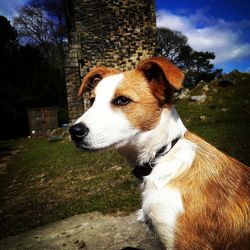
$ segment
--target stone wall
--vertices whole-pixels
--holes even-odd
[[[156,32],[155,9],[155,4],[154,0],[72,0],[67,0],[67,16],[69,31],[69,42],[68,53],[65,66],[66,81],[68,97],[69,117],[71,122],[74,122],[89,106],[87,94],[81,98],[77,98],[77,92],[81,82],[82,77],[93,67],[103,65],[109,67],[115,67],[121,70],[125,70],[133,68],[142,59],[150,57],[154,55],[156,46]]]

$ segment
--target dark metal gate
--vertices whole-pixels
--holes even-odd
[[[57,107],[45,107],[43,108],[32,108],[28,109],[28,113],[29,125],[30,136],[35,137],[37,137],[48,136],[52,130],[58,128],[58,122]]]

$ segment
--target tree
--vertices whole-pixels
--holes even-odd
[[[194,68],[197,73],[202,73],[207,72],[207,73],[211,72],[212,68],[213,68],[213,64],[210,63],[211,58],[212,59],[215,59],[215,57],[214,53],[208,52],[201,52],[193,51],[191,54],[192,59],[194,64]]]
[[[14,23],[17,28],[19,35],[27,41],[39,46],[43,54],[49,61],[54,62],[58,67],[62,67],[64,62],[65,57],[66,45],[66,28],[64,12],[63,7],[63,0],[36,0],[38,1],[31,0],[23,7],[18,10],[17,15],[14,19]]]
[[[1,65],[0,70],[1,79],[0,84],[0,111],[1,115],[0,132],[0,139],[6,139],[19,137],[28,135],[28,131],[27,108],[35,107],[58,106],[60,112],[59,115],[59,122],[63,123],[66,122],[67,117],[66,112],[66,91],[63,72],[48,62],[41,53],[40,49],[34,46],[28,45],[23,46],[18,44],[17,39],[17,33],[15,29],[5,17],[0,16],[0,56],[0,61]]]
[[[159,54],[166,57],[175,64],[186,72],[186,82],[191,85],[196,84],[201,80],[209,81],[213,79],[214,75],[212,71],[214,66],[209,60],[215,59],[215,55],[211,52],[207,52],[195,51],[188,45],[188,41],[187,37],[178,31],[173,31],[169,29],[165,28],[159,28],[157,31],[157,38],[159,50]]]
[[[16,47],[17,45],[18,40],[17,37],[17,32],[15,28],[11,26],[10,22],[8,21],[6,17],[2,16],[0,16],[0,25],[1,29],[0,30],[0,49],[3,50],[8,49],[6,48]]]
[[[173,62],[173,63],[178,64],[182,62],[182,57],[181,59],[182,54],[182,50],[191,48],[187,45],[187,37],[182,34],[181,32],[177,31],[173,31],[169,29],[163,28],[158,28],[157,33],[158,44],[160,52],[161,55],[166,57]]]

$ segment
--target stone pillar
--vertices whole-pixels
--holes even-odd
[[[72,15],[70,22],[71,31],[69,31],[70,39],[65,69],[68,98],[69,116],[71,122],[73,122],[81,115],[85,112],[88,107],[88,99],[87,95],[83,98],[76,97],[82,77],[92,68],[100,65],[117,68],[121,70],[127,70],[132,68],[140,61],[154,55],[156,47],[156,29],[155,4],[154,0],[72,0],[70,3]]]

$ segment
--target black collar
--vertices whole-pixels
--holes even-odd
[[[178,141],[181,138],[177,138],[172,141],[171,140],[171,145],[170,149],[166,151],[166,147],[167,149],[168,145],[163,146],[160,150],[158,150],[154,158],[151,159],[147,162],[140,165],[140,164],[135,165],[135,166],[132,172],[138,179],[143,180],[143,178],[151,173],[153,169],[156,164],[156,159],[168,153],[174,146]]]

